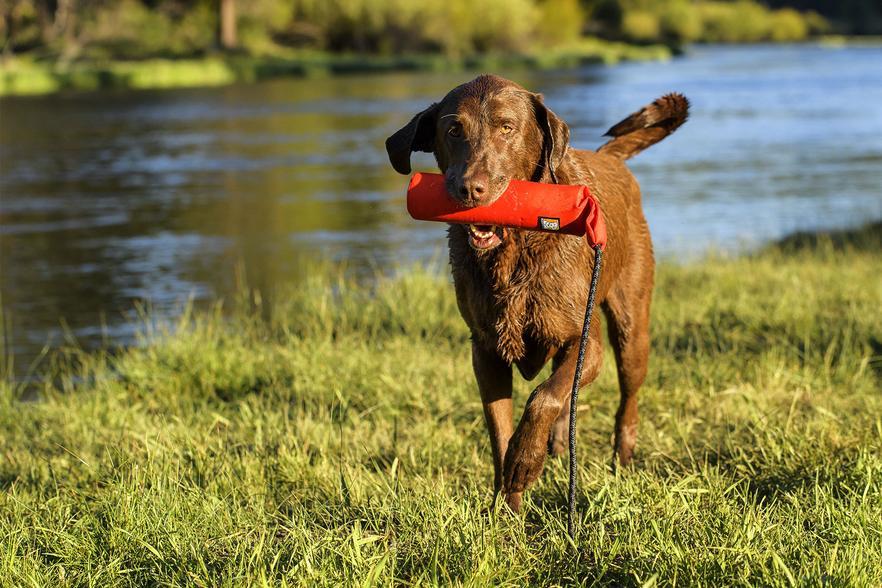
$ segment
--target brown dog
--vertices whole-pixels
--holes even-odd
[[[646,375],[649,350],[649,321],[654,269],[652,243],[642,208],[638,183],[622,162],[674,132],[688,117],[688,101],[680,94],[668,94],[612,127],[607,134],[614,137],[595,152],[569,149],[569,127],[543,104],[542,97],[500,77],[483,75],[452,90],[440,103],[431,104],[385,142],[390,161],[398,173],[409,174],[411,151],[433,152],[451,195],[467,206],[488,205],[503,193],[511,179],[587,185],[598,200],[608,226],[608,244],[596,298],[607,319],[608,336],[615,353],[621,395],[615,423],[614,460],[623,465],[630,463],[637,436],[637,393]],[[494,459],[496,492],[502,492],[510,506],[518,511],[523,491],[538,478],[547,452],[557,456],[565,451],[569,416],[569,401],[594,255],[584,238],[483,226],[450,225],[448,235],[450,258],[459,309],[472,334],[473,366],[483,404]],[[551,359],[553,373],[532,392],[516,432],[512,420],[512,363],[528,381]],[[590,339],[580,386],[592,382],[599,373],[602,357],[600,318],[595,314],[590,327]]]

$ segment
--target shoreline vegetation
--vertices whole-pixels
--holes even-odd
[[[0,66],[0,96],[47,94],[65,90],[132,89],[151,89],[220,86],[283,77],[319,77],[333,75],[420,71],[440,71],[518,69],[549,69],[574,67],[587,64],[615,64],[622,61],[670,59],[677,51],[661,44],[637,45],[598,39],[585,38],[574,46],[542,52],[518,54],[486,54],[457,58],[436,54],[415,54],[395,56],[309,52],[296,56],[258,57],[220,54],[198,58],[95,61],[65,64],[41,62],[22,58]]]
[[[176,0],[4,0],[0,5],[0,95],[51,93],[62,90],[91,90],[103,88],[160,88],[219,85],[284,76],[312,76],[385,71],[571,67],[586,63],[616,63],[623,60],[667,59],[694,43],[802,42],[836,34],[839,42],[848,35],[882,33],[882,12],[865,0],[847,0],[832,7],[814,0],[777,0],[766,4],[753,0],[433,0],[415,3],[404,0],[195,0],[189,3]]]
[[[305,78],[357,74],[433,71],[488,71],[520,69],[567,69],[592,64],[613,65],[628,61],[667,61],[685,52],[686,48],[660,44],[638,45],[595,38],[583,38],[577,45],[543,52],[524,54],[486,54],[455,58],[434,54],[395,56],[340,54],[312,52],[290,57],[260,57],[215,55],[197,58],[155,58],[140,60],[87,61],[64,64],[20,58],[0,64],[0,97],[42,95],[66,91],[91,91],[109,89],[127,89],[138,90],[212,87],[286,77]],[[827,35],[806,42],[829,48],[882,46],[882,37]]]
[[[823,234],[798,234],[754,254],[659,267],[654,297],[651,367],[641,393],[641,429],[634,467],[610,474],[610,434],[618,397],[614,363],[607,347],[601,377],[582,394],[579,429],[579,548],[574,553],[565,533],[566,460],[549,460],[520,517],[489,508],[492,467],[469,357],[469,340],[446,275],[416,268],[365,286],[331,268],[319,269],[272,303],[245,293],[226,310],[186,312],[172,328],[146,324],[141,345],[112,354],[71,349],[54,358],[36,399],[25,401],[22,386],[0,377],[0,573],[8,585],[391,585],[568,585],[882,585],[882,546],[882,288],[882,222],[861,229]],[[532,386],[516,377],[515,404],[522,408]]]

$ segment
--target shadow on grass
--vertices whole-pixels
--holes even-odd
[[[794,253],[809,250],[814,250],[825,247],[832,247],[835,251],[851,250],[855,251],[878,252],[882,251],[882,221],[855,228],[831,231],[798,232],[790,235],[769,246],[764,250],[779,251],[785,253]]]

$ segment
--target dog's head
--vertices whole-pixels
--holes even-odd
[[[483,75],[452,90],[441,100],[415,115],[409,123],[386,140],[386,147],[392,167],[401,174],[410,174],[410,153],[417,151],[434,153],[440,170],[444,173],[449,194],[467,206],[482,206],[490,204],[500,197],[512,179],[539,181],[554,181],[554,169],[564,158],[568,146],[569,128],[543,104],[541,95],[532,93],[513,82],[497,76]],[[491,249],[501,242],[505,232],[493,226],[469,226],[469,242],[476,249]]]

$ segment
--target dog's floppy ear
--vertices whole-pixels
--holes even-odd
[[[393,167],[398,173],[406,175],[411,172],[410,155],[415,151],[434,153],[436,117],[439,106],[436,102],[426,109],[414,116],[408,124],[392,135],[386,140],[385,144],[389,159]]]
[[[541,94],[532,94],[536,120],[543,135],[542,158],[541,164],[549,171],[553,182],[557,182],[555,171],[564,159],[569,143],[569,127],[545,105]]]

